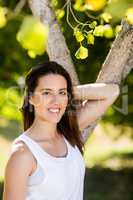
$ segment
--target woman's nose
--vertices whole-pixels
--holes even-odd
[[[55,102],[53,103],[57,102],[58,103],[60,99],[59,99],[58,95],[53,95],[52,98],[52,102]]]

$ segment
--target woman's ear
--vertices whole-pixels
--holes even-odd
[[[33,105],[34,105],[34,103],[33,96],[30,96],[29,101],[30,104]]]
[[[34,105],[33,100],[30,96],[29,101],[29,112],[33,112],[34,110]]]
[[[41,104],[42,100],[42,96],[40,94],[36,93],[32,94],[29,98],[29,103],[35,107],[37,107]]]

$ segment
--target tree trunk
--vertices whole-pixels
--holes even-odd
[[[133,68],[133,25],[129,25],[126,21],[123,21],[122,24],[122,29],[114,41],[110,50],[102,66],[97,78],[96,82],[98,83],[102,82],[107,83],[116,83],[120,85],[121,81],[125,79],[125,78]],[[102,117],[100,117],[96,122],[89,127],[84,130],[83,133],[83,137],[84,143],[88,138],[88,137],[93,130],[97,124],[98,122]]]
[[[111,82],[115,82],[119,84],[120,84],[121,80],[123,80],[128,74],[133,67],[133,25],[129,25],[126,21],[123,21],[122,24],[122,30],[114,41],[111,48],[103,65],[100,71],[97,79],[96,82],[107,82],[105,83]]]
[[[66,44],[65,39],[62,33],[57,21],[49,0],[28,0],[30,7],[34,16],[39,17],[41,21],[44,25],[48,25],[49,29],[49,34],[47,46],[46,50],[51,61],[55,61],[60,64],[68,71],[71,76],[73,84],[76,85],[79,83],[76,71],[75,70],[70,54],[70,52]]]
[[[111,48],[99,73],[96,82],[115,83],[116,83],[120,84],[121,80],[123,80],[128,74],[133,67],[133,25],[130,25],[126,23],[128,22],[123,22],[122,30],[114,41]],[[71,60],[70,53],[68,49],[63,35],[58,24],[54,13],[50,4],[48,0],[29,0],[29,4],[34,16],[36,16],[40,18],[40,19],[44,24],[49,26],[49,35],[47,47],[47,52],[49,56],[50,60],[56,61],[60,64],[70,73],[72,80],[75,85],[78,84],[78,78]],[[85,129],[83,133],[84,137],[84,141],[87,141],[86,140],[96,125],[99,120],[99,118],[96,122],[89,127]]]

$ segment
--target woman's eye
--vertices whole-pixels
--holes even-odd
[[[49,95],[51,93],[49,92],[44,92],[41,94],[45,95]]]
[[[42,95],[51,95],[51,93],[46,91],[47,92],[43,92]],[[60,92],[59,94],[63,95],[67,95],[67,92]]]
[[[60,92],[60,94],[65,95],[67,95],[67,92]]]

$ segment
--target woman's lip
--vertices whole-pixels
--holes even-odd
[[[53,114],[57,114],[56,115],[60,113],[60,109],[48,109],[49,112]]]
[[[62,109],[58,108],[48,108],[49,112],[51,110],[57,110],[58,112]]]
[[[60,109],[60,107],[49,107],[51,108],[47,108],[50,109]]]

